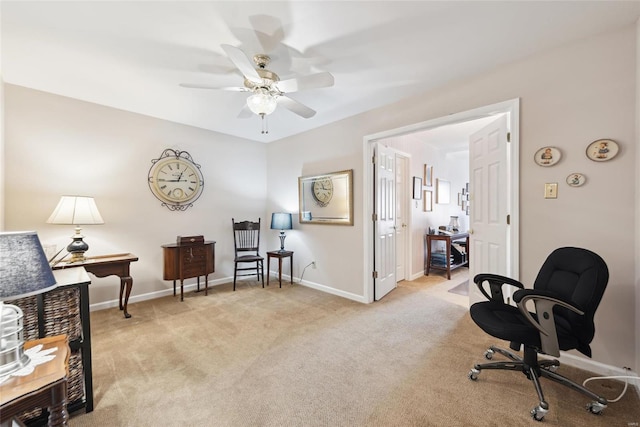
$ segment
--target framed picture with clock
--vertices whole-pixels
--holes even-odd
[[[192,206],[202,193],[204,185],[204,181],[200,166],[196,163],[188,152],[171,149],[165,149],[159,158],[150,160],[152,164],[148,173],[148,185],[153,195],[162,202],[162,205],[173,211],[183,211]]]
[[[299,223],[309,223],[343,225],[353,225],[353,170],[343,170],[345,171],[334,172],[318,175],[298,177],[299,197]]]

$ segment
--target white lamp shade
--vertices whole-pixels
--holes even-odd
[[[254,113],[258,115],[267,115],[271,114],[275,110],[277,106],[277,102],[276,98],[263,89],[257,89],[255,93],[247,98],[247,104],[250,110]]]
[[[93,197],[79,196],[62,196],[54,211],[46,222],[53,224],[81,225],[100,224],[105,224],[98,210],[97,206]]]

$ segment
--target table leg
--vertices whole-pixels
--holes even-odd
[[[269,285],[270,273],[270,262],[271,258],[272,257],[268,256],[268,260],[267,275],[267,286]]]
[[[293,253],[290,257],[290,281],[292,285],[293,283]]]
[[[66,379],[60,381],[52,387],[50,391],[51,395],[51,404],[48,408],[49,413],[48,420],[48,426],[68,426],[68,422],[69,416],[66,405],[67,397],[67,383]]]
[[[129,297],[132,289],[132,285],[133,279],[129,276],[121,276],[121,282],[119,304],[119,308],[124,311],[125,318],[130,318],[131,316],[127,310]],[[126,286],[126,292],[124,295],[124,305],[123,302],[123,293]]]
[[[281,289],[282,281],[282,257],[278,257],[279,271],[279,286]]]

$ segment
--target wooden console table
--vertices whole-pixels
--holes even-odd
[[[133,280],[130,274],[130,263],[138,261],[138,257],[130,253],[125,254],[103,255],[102,256],[88,257],[81,261],[73,262],[62,262],[54,266],[53,270],[63,269],[70,267],[84,267],[86,271],[100,278],[115,275],[120,278],[119,309],[123,310],[125,319],[131,317],[127,310],[129,297],[132,289]],[[123,295],[126,286],[126,291],[123,304]]]
[[[468,266],[469,254],[469,233],[458,233],[456,234],[427,234],[425,238],[425,258],[424,263],[425,275],[429,275],[430,269],[437,269],[446,271],[448,280],[451,280],[451,271],[462,266]],[[441,241],[445,242],[446,251],[443,253],[445,258],[442,263],[433,263],[433,258],[432,243],[435,241]],[[466,247],[466,252],[463,259],[463,254],[454,249],[453,262],[452,259],[452,243],[464,239]]]
[[[176,280],[180,280],[180,298],[183,302],[183,285],[184,279],[197,277],[197,291],[199,291],[200,281],[200,276],[205,276],[205,295],[208,295],[208,274],[215,272],[215,241],[206,241],[190,244],[168,244],[162,245],[164,262],[163,275],[163,280],[173,280],[173,295],[176,296]]]
[[[48,426],[67,426],[69,417],[67,409],[67,387],[69,348],[66,335],[58,335],[42,339],[26,342],[24,347],[27,349],[39,344],[43,344],[43,350],[57,348],[54,359],[37,366],[32,373],[26,376],[12,376],[0,385],[0,423],[6,422],[23,412],[40,407],[48,407]]]
[[[270,262],[272,257],[278,259],[278,263],[279,273],[278,277],[279,279],[279,287],[282,288],[282,263],[283,259],[289,257],[290,259],[290,275],[292,285],[293,283],[293,251],[278,250],[276,251],[271,251],[267,252],[268,263],[267,272],[268,270],[267,281],[267,286],[269,285],[270,267]]]

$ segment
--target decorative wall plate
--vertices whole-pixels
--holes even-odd
[[[562,154],[558,148],[554,147],[547,146],[540,149],[535,153],[534,159],[537,164],[545,167],[554,165],[560,161]]]
[[[589,159],[600,162],[610,160],[618,154],[619,149],[618,144],[614,141],[610,139],[600,139],[593,142],[587,147],[586,154]]]
[[[573,173],[569,175],[568,175],[566,179],[566,182],[569,186],[574,187],[579,187],[583,185],[586,181],[586,177],[583,174],[579,173]]]

